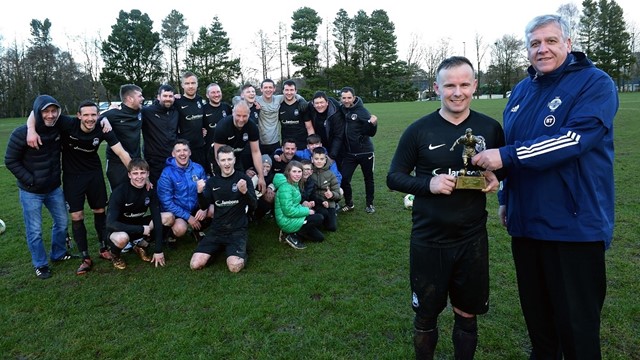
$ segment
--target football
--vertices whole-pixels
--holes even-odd
[[[6,230],[6,225],[4,221],[0,219],[0,234],[3,234]]]
[[[403,202],[405,209],[412,209],[413,206],[414,196],[413,194],[408,194],[404,196]]]

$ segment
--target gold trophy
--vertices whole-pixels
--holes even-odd
[[[472,157],[485,148],[485,141],[483,137],[473,135],[471,128],[467,128],[464,135],[463,135],[455,141],[450,150],[452,152],[457,145],[463,145],[464,147],[462,154],[464,168],[460,170],[456,180],[456,189],[466,189],[481,190],[487,187],[485,178],[480,170],[468,170],[469,164]]]

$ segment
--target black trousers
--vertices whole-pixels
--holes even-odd
[[[374,171],[375,157],[373,152],[368,153],[352,154],[345,154],[342,163],[342,179],[341,186],[344,192],[345,203],[349,205],[353,205],[353,192],[351,182],[354,173],[357,166],[360,165],[364,180],[365,187],[366,205],[372,205],[374,198]]]
[[[572,359],[601,359],[600,338],[600,317],[606,293],[606,272],[604,256],[604,242],[572,242],[546,241],[517,237],[512,239],[512,250],[515,266],[521,306],[532,345],[532,358],[537,360],[546,359]]]

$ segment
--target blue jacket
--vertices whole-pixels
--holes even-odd
[[[157,192],[161,207],[161,211],[173,213],[176,218],[181,218],[188,221],[192,211],[198,209],[197,183],[194,179],[206,179],[206,175],[202,166],[192,161],[184,168],[179,167],[176,163],[175,159],[172,157],[166,160],[166,166],[159,179],[157,185]]]
[[[613,121],[619,105],[615,84],[608,75],[593,65],[583,53],[572,52],[562,66],[552,73],[537,76],[533,68],[529,68],[529,77],[521,81],[513,90],[503,114],[503,120],[507,147],[499,148],[503,163],[508,172],[500,197],[500,203],[507,206],[507,228],[511,236],[555,241],[588,242],[604,241],[606,248],[611,244],[614,226]]]

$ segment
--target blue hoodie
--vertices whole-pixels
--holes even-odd
[[[507,147],[499,148],[502,161],[508,173],[500,197],[500,203],[507,206],[507,228],[511,236],[545,240],[577,242],[592,242],[603,241],[608,249],[612,239],[614,223],[614,188],[613,165],[614,154],[613,133],[613,121],[619,105],[615,84],[608,75],[593,65],[583,53],[572,52],[562,66],[550,74],[537,75],[532,67],[529,68],[529,77],[523,80],[514,88],[503,114],[503,120]]]
[[[161,207],[161,211],[173,213],[176,218],[181,218],[188,221],[192,211],[198,209],[198,205],[197,182],[193,180],[202,179],[207,180],[206,175],[202,166],[192,161],[184,168],[178,166],[174,158],[171,157],[166,160],[166,166],[159,179],[157,185],[157,192]]]

